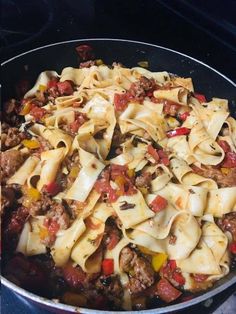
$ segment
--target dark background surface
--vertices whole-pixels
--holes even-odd
[[[202,61],[213,67],[236,82],[236,0],[230,0],[223,1],[217,0],[199,1],[187,0],[108,0],[1,0],[1,16],[0,39],[2,60],[6,60],[18,54],[43,45],[72,39],[104,37],[111,38],[122,38],[143,41],[167,47],[189,55]],[[46,311],[37,309],[22,301],[6,288],[2,288],[2,313],[29,313],[33,312],[37,314],[46,313]],[[201,305],[190,313],[211,313],[225,301],[235,290],[235,285],[215,298],[209,308]],[[224,311],[224,314],[230,313]]]

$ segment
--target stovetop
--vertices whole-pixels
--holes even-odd
[[[187,0],[131,0],[127,1],[121,0],[33,0],[2,0],[1,11],[0,42],[2,59],[6,60],[25,51],[48,44],[67,40],[85,38],[122,38],[148,42],[173,49],[189,55],[202,61],[215,68],[236,82],[236,21],[235,17],[236,7],[236,1],[232,0],[223,1],[217,0]],[[218,308],[217,313],[231,314],[236,312],[235,297],[230,295],[236,290],[235,286],[228,289],[213,299],[204,304],[198,306],[190,313],[213,313]],[[37,314],[46,313],[46,311],[34,308],[17,297],[6,288],[2,288],[2,313],[29,313],[33,312]],[[230,296],[232,297],[222,307],[219,306]]]
[[[190,55],[208,64],[232,79],[236,80],[235,62],[236,56],[236,21],[235,17],[236,5],[235,0],[227,0],[227,4],[220,0],[187,0],[131,0],[127,1],[121,0],[40,0],[2,0],[0,38],[2,58],[5,60],[20,53],[46,44],[73,39],[102,37],[131,39],[148,42],[167,47]]]

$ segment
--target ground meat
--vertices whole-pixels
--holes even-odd
[[[6,151],[1,153],[1,175],[2,183],[5,183],[7,179],[13,175],[23,163],[24,159],[20,151],[14,150],[9,150],[11,151]]]
[[[229,231],[232,235],[234,241],[236,241],[236,212],[233,212],[226,214],[221,218],[217,220],[217,224],[225,233],[225,231]]]
[[[175,117],[173,116],[177,116],[178,110],[179,110],[181,106],[180,105],[167,100],[164,101],[164,106],[163,108],[164,114],[169,115]]]
[[[150,172],[145,172],[140,175],[136,177],[135,182],[136,187],[140,188],[144,187],[146,188],[150,188],[151,180],[152,182],[152,176]]]
[[[1,192],[1,215],[4,214],[5,210],[13,206],[16,198],[15,195],[15,190],[11,187],[9,187],[3,186]]]
[[[196,167],[197,166],[192,166],[193,171],[198,174],[207,178],[214,179],[220,188],[227,187],[231,187],[236,186],[236,168],[228,168],[228,174],[223,174],[220,169],[214,168],[211,166],[202,166],[202,168]]]
[[[18,114],[20,107],[20,103],[14,99],[10,99],[10,100],[3,104],[3,114],[4,120],[8,123],[13,126],[18,126],[22,121],[23,123],[23,117],[18,115]]]
[[[103,239],[103,243],[105,247],[109,250],[112,250],[117,244],[121,238],[121,232],[117,227],[116,223],[111,217],[107,222],[105,226],[105,229]]]
[[[109,300],[110,301],[115,304],[116,308],[117,307],[121,306],[122,297],[123,293],[123,289],[122,287],[119,279],[118,276],[107,276],[101,275],[97,280],[95,284],[96,289],[100,292],[99,293],[105,294],[106,298],[107,296]]]
[[[144,90],[144,91],[148,92],[146,91],[154,90],[154,89],[156,86],[155,80],[153,78],[149,79],[147,77],[143,76],[141,76],[139,83],[140,81],[140,85]]]
[[[13,127],[9,127],[6,134],[5,132],[4,135],[2,139],[2,145],[4,149],[8,149],[13,147],[21,143],[22,140],[27,138],[28,137],[26,133],[24,132],[20,132],[18,128]]]
[[[31,216],[44,215],[50,209],[53,204],[53,203],[52,199],[48,196],[46,194],[42,193],[40,199],[37,201],[31,201],[29,209]],[[26,199],[27,201],[28,196],[26,195],[24,195],[21,200],[22,203],[24,203]]]
[[[129,285],[129,289],[132,294],[138,293],[150,286],[154,283],[154,272],[149,261],[143,257],[138,256],[136,252],[128,247],[126,247],[121,251],[120,260],[120,266],[124,272],[130,272],[132,269],[132,277],[130,278]]]
[[[128,247],[126,247],[122,249],[120,256],[120,265],[121,269],[125,272],[128,272],[133,268],[135,260],[137,259],[137,253],[133,250]]]
[[[6,232],[9,234],[14,234],[19,235],[26,221],[29,216],[29,211],[27,207],[22,206],[17,209],[17,210],[13,212],[11,216],[10,221],[6,229]]]
[[[60,203],[53,201],[50,206],[50,209],[46,215],[47,219],[48,219],[51,221],[56,221],[59,225],[61,230],[63,230],[67,229],[70,223],[70,218],[64,206]]]
[[[79,67],[82,68],[90,68],[92,66],[96,65],[95,61],[91,60],[88,61],[82,62],[81,62]]]

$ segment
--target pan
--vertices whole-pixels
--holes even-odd
[[[102,59],[105,64],[111,64],[115,61],[123,64],[128,67],[134,67],[141,61],[147,61],[151,71],[165,71],[185,77],[192,77],[196,91],[205,94],[208,99],[215,96],[228,99],[231,113],[236,117],[236,104],[235,99],[236,91],[236,84],[221,73],[200,61],[184,54],[167,48],[151,44],[128,40],[100,38],[102,39],[86,39],[67,41],[44,46],[24,53],[17,56],[2,63],[2,97],[3,101],[11,97],[16,96],[17,92],[16,86],[22,79],[26,79],[33,84],[39,73],[45,70],[55,70],[59,72],[66,66],[78,67],[78,56],[75,49],[78,45],[85,44],[89,44],[93,48],[96,59]],[[214,286],[206,292],[202,292],[193,299],[182,303],[149,310],[137,311],[124,311],[116,312],[95,310],[71,306],[59,303],[44,298],[29,292],[19,287],[2,276],[2,284],[7,287],[20,296],[42,307],[54,312],[61,313],[85,313],[83,314],[102,313],[167,313],[179,311],[185,308],[189,308],[197,304],[201,303],[223,291],[236,283],[236,270],[230,272],[227,276],[216,282]]]

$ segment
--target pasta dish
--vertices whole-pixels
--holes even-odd
[[[98,309],[115,310],[145,309],[185,301],[201,291],[209,288],[218,280],[227,275],[234,266],[236,250],[236,121],[230,114],[227,100],[218,98],[207,100],[204,95],[195,92],[191,78],[182,78],[165,72],[152,72],[142,67],[126,68],[116,62],[110,67],[98,62],[82,62],[79,68],[66,67],[60,74],[54,71],[45,71],[40,74],[34,86],[20,99],[11,99],[4,106],[1,162],[2,184],[3,274],[10,280],[24,288],[44,296],[72,305]]]

